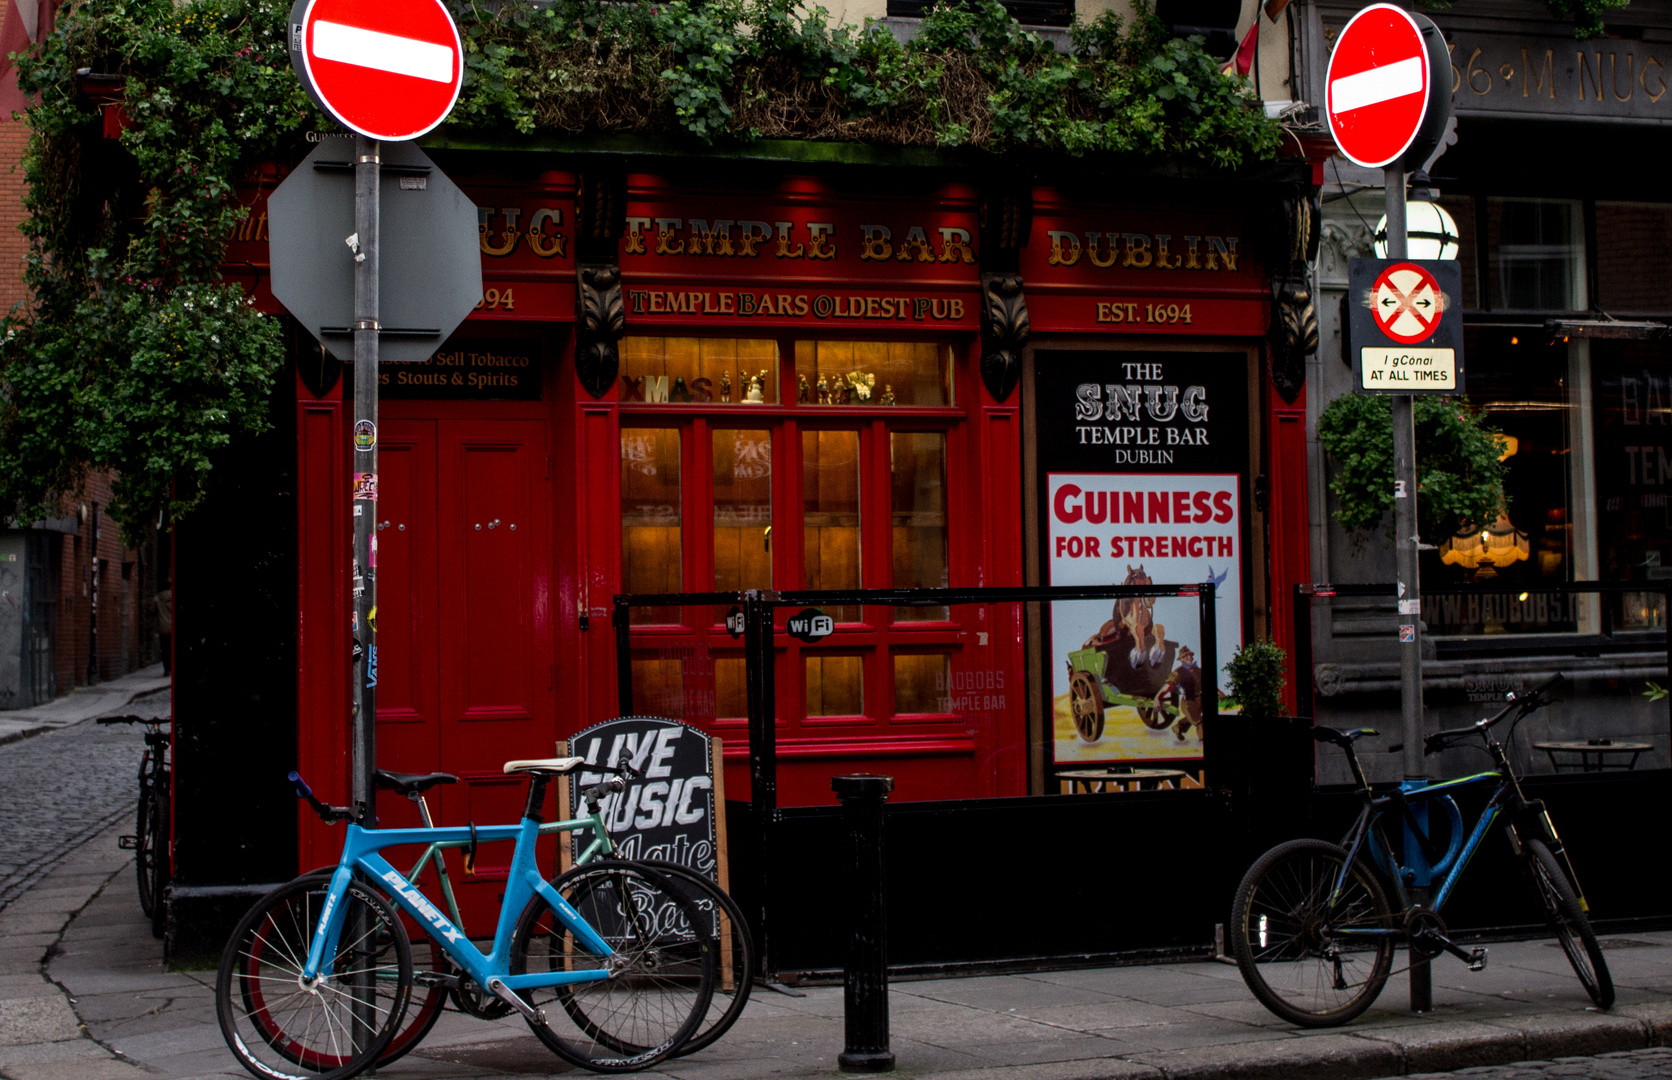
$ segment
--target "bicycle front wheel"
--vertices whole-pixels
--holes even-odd
[[[1245,982],[1261,1003],[1281,1018],[1303,1026],[1318,1027],[1341,1025],[1362,1013],[1378,996],[1389,974],[1393,952],[1393,919],[1386,896],[1375,876],[1357,859],[1343,876],[1348,854],[1340,846],[1317,840],[1296,840],[1277,846],[1259,858],[1241,881],[1232,907],[1233,951]]]
[[[1533,837],[1525,842],[1528,859],[1548,918],[1571,965],[1588,994],[1598,1007],[1606,1009],[1614,1003],[1615,993],[1610,973],[1594,931],[1580,905],[1577,894],[1561,865],[1544,841]]]
[[[618,860],[603,860],[571,870],[552,883],[555,889],[615,952],[610,958],[594,957],[538,895],[520,917],[510,959],[511,974],[610,969],[609,978],[522,992],[521,997],[543,1013],[545,1022],[529,1025],[545,1045],[567,1061],[596,1072],[629,1072],[651,1067],[675,1052],[696,1032],[706,1016],[716,977],[716,944],[708,924],[680,887],[642,865]]]
[[[301,973],[313,934],[328,895],[329,881],[304,876],[267,894],[239,923],[223,954],[216,984],[217,1017],[230,1050],[247,1070],[264,1080],[347,1080],[378,1060],[406,1014],[412,983],[411,951],[398,915],[388,901],[358,882],[351,883],[343,899],[346,920],[337,950],[313,987],[302,984]],[[356,995],[357,983],[368,992]]]
[[[642,864],[665,876],[687,896],[716,942],[717,975],[712,997],[706,1015],[696,1031],[672,1056],[681,1057],[694,1053],[710,1045],[726,1033],[739,1017],[750,995],[754,970],[754,945],[743,911],[727,893],[703,874],[677,863],[660,860],[641,860]]]

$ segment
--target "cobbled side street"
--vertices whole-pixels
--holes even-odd
[[[126,816],[132,815],[137,802],[137,771],[144,748],[143,729],[135,725],[102,725],[88,721],[0,746],[0,885],[0,909],[4,908],[89,838]],[[169,692],[165,690],[135,700],[106,715],[168,716]]]

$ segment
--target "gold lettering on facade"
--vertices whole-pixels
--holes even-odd
[[[1452,92],[1455,95],[1461,87],[1462,83],[1462,73],[1455,63],[1455,56],[1456,42],[1448,42],[1448,55],[1450,55],[1452,61],[1450,66],[1453,75]]]
[[[1067,231],[1048,230],[1047,234],[1051,245],[1047,261],[1049,266],[1074,266],[1081,256],[1081,247],[1075,234]]]
[[[971,235],[968,230],[954,227],[939,227],[942,244],[942,250],[938,261],[944,263],[957,263],[972,264],[975,260],[970,244]]]
[[[838,249],[830,240],[835,227],[833,223],[808,222],[809,239],[807,245],[807,255],[808,259],[823,260],[835,259]]]
[[[1639,74],[1639,81],[1652,103],[1657,103],[1666,92],[1666,83],[1663,75],[1657,74],[1656,78],[1660,89],[1653,90],[1648,86],[1649,70],[1651,65],[1657,68],[1662,68],[1660,61],[1651,55],[1646,60]]]
[[[1086,232],[1087,242],[1086,249],[1087,255],[1093,266],[1101,269],[1113,266],[1117,262],[1119,247],[1119,234],[1112,232],[1101,234],[1097,232]],[[1107,257],[1101,257],[1098,250],[1100,237],[1106,235],[1108,239]]]
[[[1580,49],[1577,53],[1578,65],[1578,95],[1581,102],[1585,101],[1585,79],[1590,76],[1597,101],[1601,102],[1603,98],[1600,88],[1600,75],[1602,64],[1602,55],[1599,49],[1596,54],[1597,62],[1597,68],[1595,73],[1591,73],[1584,51]]]
[[[643,231],[650,226],[651,219],[647,217],[630,217],[625,219],[627,228],[626,235],[626,246],[625,250],[627,254],[646,254],[646,238]]]
[[[739,257],[757,257],[757,246],[774,236],[772,228],[765,221],[740,221],[739,226],[741,234]]]
[[[1222,260],[1226,269],[1234,272],[1237,268],[1238,255],[1237,251],[1238,238],[1232,237],[1227,239],[1210,236],[1206,238],[1210,246],[1206,269],[1211,270],[1217,269],[1217,261]]]
[[[731,231],[734,222],[727,220],[715,220],[711,229],[708,222],[700,219],[688,219],[689,230],[686,248],[687,254],[728,255],[733,254]]]
[[[1484,49],[1477,47],[1470,56],[1464,75],[1464,81],[1472,92],[1478,96],[1483,96],[1491,91],[1492,84],[1490,73],[1483,68],[1476,68],[1475,64]],[[1483,77],[1487,80],[1484,88],[1477,87],[1475,81],[1477,76]]]
[[[1123,234],[1125,245],[1125,252],[1122,267],[1146,268],[1151,265],[1153,256],[1150,250],[1150,241],[1147,234]],[[1234,270],[1234,263],[1229,263],[1230,268]]]
[[[547,234],[546,228],[548,222],[555,227],[560,227],[563,223],[563,211],[559,208],[542,207],[536,210],[530,221],[527,234],[529,248],[540,258],[549,258],[566,255],[566,236],[559,231]]]
[[[1523,85],[1523,97],[1529,97],[1546,91],[1546,81],[1548,80],[1548,98],[1555,100],[1555,81],[1553,71],[1553,49],[1545,50],[1543,73],[1535,76],[1529,88],[1529,75],[1533,75],[1533,63],[1526,48],[1521,49]]]
[[[1187,255],[1185,265],[1185,269],[1202,269],[1198,254],[1198,247],[1201,237],[1186,234],[1184,238],[1187,244]]]
[[[678,255],[685,251],[684,239],[679,239],[675,245],[676,236],[685,226],[682,218],[656,218],[655,222],[657,233],[657,239],[655,251],[656,255]]]
[[[496,244],[492,239],[493,234],[490,228],[493,207],[478,207],[479,242],[481,251],[490,256],[508,256],[515,248],[520,237],[516,227],[516,222],[521,212],[520,208],[513,207],[502,208],[500,212],[504,217],[506,226],[501,234],[501,240]]]
[[[898,248],[896,259],[902,262],[915,260],[921,263],[934,262],[934,256],[922,226],[911,226]]]
[[[1622,102],[1629,101],[1634,91],[1634,54],[1627,53],[1627,93],[1623,97],[1618,94],[1618,80],[1617,76],[1618,58],[1617,52],[1610,52],[1611,87],[1615,100]]]
[[[863,235],[860,254],[861,261],[886,261],[892,257],[891,231],[887,226],[861,224],[860,228]]]
[[[1173,256],[1169,263],[1168,247],[1171,238],[1170,234],[1156,234],[1155,239],[1156,247],[1155,264],[1158,269],[1170,270],[1179,268],[1183,262],[1183,256]]]
[[[791,247],[791,232],[794,223],[787,221],[778,221],[774,223],[777,231],[777,247],[776,254],[778,258],[801,258],[806,248],[802,243],[796,243]]]

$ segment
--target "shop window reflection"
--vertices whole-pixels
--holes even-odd
[[[621,344],[621,401],[678,404],[773,404],[779,402],[778,345],[775,340],[757,339],[625,336]]]
[[[901,589],[946,587],[949,583],[946,499],[946,434],[937,432],[895,432],[891,434],[891,496],[894,588]],[[949,618],[948,608],[892,608],[894,621],[942,621]]]
[[[801,341],[796,343],[797,403],[813,405],[884,406],[951,406],[951,345],[930,343]]]
[[[860,655],[804,655],[805,700],[807,717],[862,716],[864,712],[863,675],[864,662]]]
[[[1488,200],[1487,240],[1490,253],[1489,277],[1492,309],[1574,311],[1587,308],[1582,206],[1577,200],[1494,198]]]
[[[621,428],[621,490],[623,590],[630,594],[680,593],[682,586],[681,484],[680,430],[671,428]],[[677,609],[633,608],[629,617],[634,624],[677,621]]]
[[[897,654],[893,655],[894,699],[894,713],[899,714],[951,713],[950,670],[950,657],[943,653],[929,654]]]
[[[860,471],[858,431],[803,431],[802,436],[802,506],[804,583],[808,590],[851,590],[861,588]],[[825,612],[838,622],[860,622],[863,616],[860,605],[840,605],[827,608]]]
[[[715,429],[712,433],[713,487],[713,589],[726,592],[772,588],[771,532],[772,518],[772,434],[769,430]]]
[[[1672,370],[1665,365],[1663,344],[1634,341],[1594,341],[1590,345],[1595,376],[1595,459],[1598,514],[1598,559],[1603,578],[1615,581],[1641,581],[1658,589],[1672,579]],[[1657,591],[1621,595],[1614,613],[1616,630],[1662,629],[1666,624],[1665,598]]]

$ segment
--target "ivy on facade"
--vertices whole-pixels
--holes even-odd
[[[305,131],[330,126],[296,83],[286,49],[287,4],[270,0],[81,0],[61,8],[53,34],[18,62],[21,87],[39,98],[27,115],[33,137],[24,160],[31,303],[6,317],[0,352],[0,501],[23,521],[51,513],[92,468],[119,474],[112,514],[133,535],[160,513],[176,519],[201,501],[214,457],[238,432],[261,432],[283,351],[279,323],[256,312],[238,286],[220,279],[228,236],[246,215],[235,182],[253,163],[297,154]],[[791,0],[677,0],[661,5],[562,0],[538,7],[515,1],[457,11],[467,53],[466,85],[445,134],[511,139],[543,133],[633,133],[711,145],[769,138],[1126,156],[1228,170],[1275,155],[1280,134],[1239,79],[1223,75],[1197,39],[1173,39],[1145,8],[1129,27],[1111,15],[1072,30],[1075,52],[1062,54],[990,0],[933,10],[908,44],[879,27],[839,25]],[[127,120],[118,141],[108,140],[90,87],[106,86]]]

